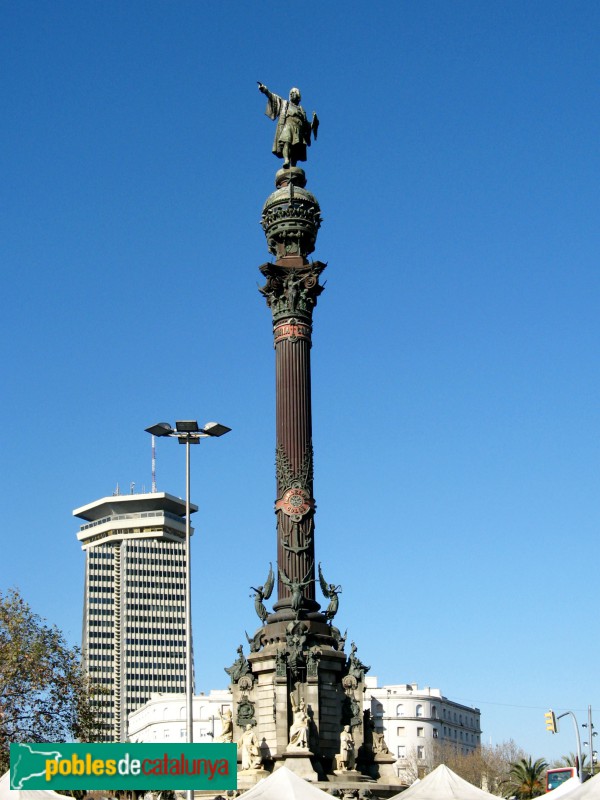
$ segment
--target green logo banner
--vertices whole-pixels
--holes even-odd
[[[138,743],[70,744],[27,744],[10,744],[10,788],[17,790],[61,789],[66,790],[82,789],[88,791],[105,789],[118,790],[134,789],[165,790],[189,789],[232,790],[237,789],[237,749],[235,743],[181,744]]]

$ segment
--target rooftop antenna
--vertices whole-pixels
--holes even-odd
[[[132,494],[132,496],[135,492],[135,482],[131,482],[130,485],[130,494]]]
[[[152,493],[156,493],[157,490],[156,485],[156,456],[155,441],[155,437],[153,434],[151,437],[151,442],[152,462],[151,460],[152,468]]]
[[[120,494],[120,492],[119,483],[117,482],[115,491],[113,492],[113,496],[119,496]]]

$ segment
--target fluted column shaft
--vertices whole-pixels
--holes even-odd
[[[277,331],[286,326],[293,327],[295,323],[285,320],[282,325],[275,328],[276,374],[276,442],[279,462],[287,460],[291,470],[277,469],[277,498],[290,501],[283,508],[292,509],[295,502],[299,514],[291,515],[282,510],[278,512],[277,536],[278,540],[278,565],[290,581],[301,582],[309,581],[303,592],[305,598],[314,601],[315,597],[314,580],[314,514],[312,452],[312,414],[311,410],[310,329],[306,325],[308,336],[294,339],[282,338],[277,342]],[[278,597],[280,601],[290,597],[289,588],[278,578]]]

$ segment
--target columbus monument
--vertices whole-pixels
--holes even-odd
[[[315,113],[310,120],[300,104],[300,91],[292,87],[286,100],[259,83],[258,90],[266,96],[266,115],[276,122],[273,153],[284,162],[275,175],[275,190],[264,203],[261,222],[273,260],[259,267],[265,281],[260,290],[271,313],[276,367],[276,566],[265,561],[264,583],[252,585],[258,629],[244,635],[248,644],[240,645],[234,663],[227,668],[233,699],[233,724],[226,737],[238,743],[241,788],[283,764],[310,781],[359,781],[387,777],[390,771],[382,768],[396,759],[373,748],[373,725],[363,714],[364,679],[369,667],[361,662],[354,641],[346,649],[346,636],[334,625],[342,587],[325,579],[336,579],[335,566],[315,563],[315,502],[313,490],[313,462],[310,359],[313,313],[323,289],[320,279],[327,264],[308,259],[314,251],[322,214],[316,197],[307,190],[305,172],[297,163],[306,161],[308,148],[317,137],[319,121]],[[316,597],[316,580],[326,601],[322,607]],[[277,586],[271,611],[266,606]]]

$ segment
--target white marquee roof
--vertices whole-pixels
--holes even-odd
[[[499,800],[496,796],[482,790],[463,779],[446,766],[442,764],[425,777],[402,792],[394,796],[392,800],[433,800]]]
[[[570,793],[581,786],[580,781],[578,777],[571,777],[562,783],[555,789],[547,793],[543,796],[545,800],[554,800]]]
[[[331,795],[319,789],[294,773],[285,766],[282,766],[242,795],[244,800],[332,800]]]
[[[0,800],[58,800],[68,800],[67,795],[61,795],[51,790],[10,790],[10,772],[6,772],[0,779]]]
[[[582,784],[566,795],[567,800],[600,800],[600,773]],[[557,787],[557,789],[547,795],[543,795],[546,797],[554,794],[561,787]]]

